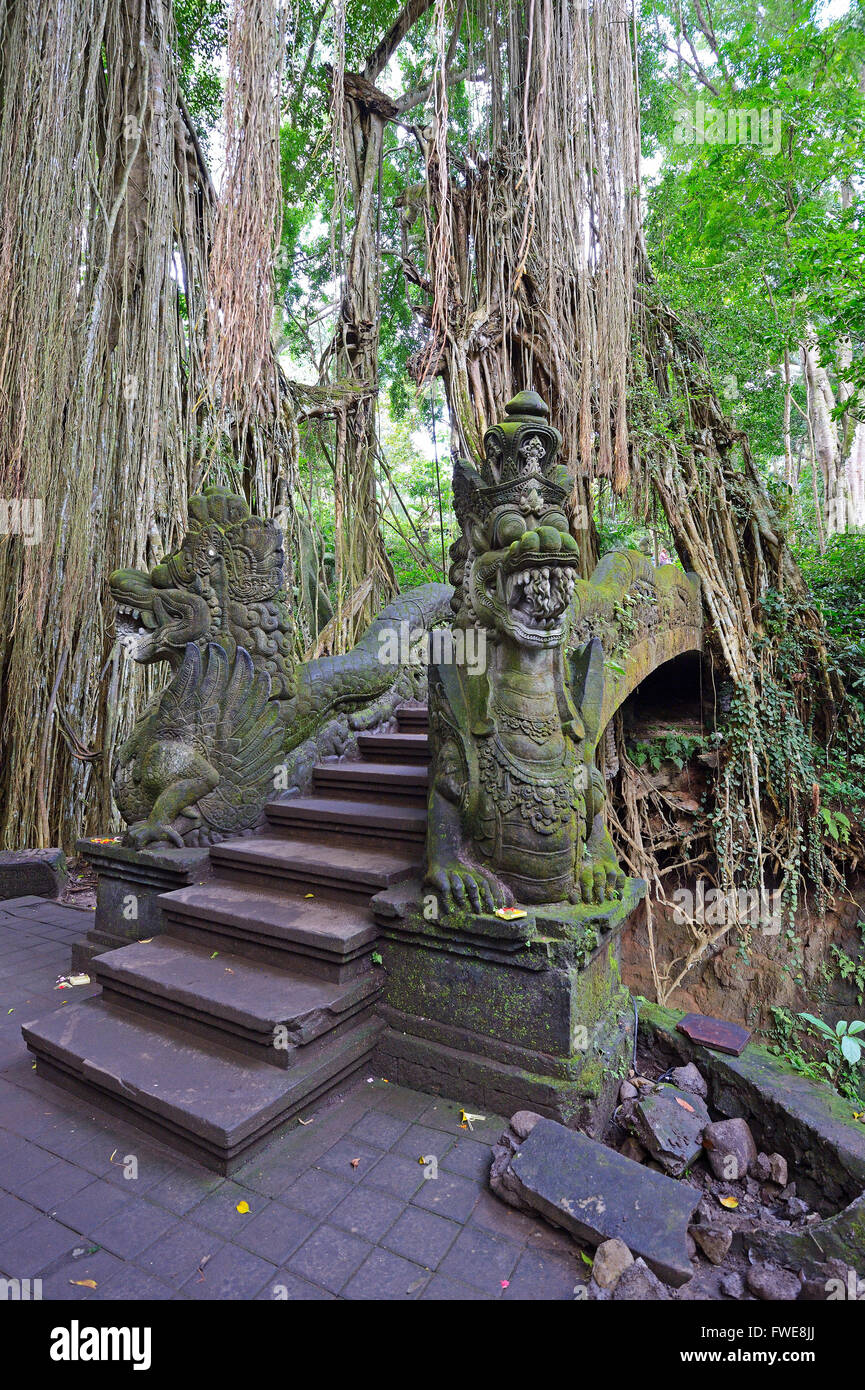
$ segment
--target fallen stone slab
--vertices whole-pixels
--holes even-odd
[[[633,1136],[662,1167],[673,1176],[679,1176],[701,1155],[703,1131],[710,1122],[710,1115],[702,1098],[694,1092],[682,1092],[675,1086],[662,1085],[635,1100],[626,1102],[619,1108],[616,1117],[618,1123]]]
[[[578,1132],[544,1117],[534,1124],[525,1140],[515,1142],[507,1133],[495,1150],[490,1182],[495,1192],[512,1205],[540,1213],[581,1240],[595,1246],[617,1238],[663,1281],[678,1287],[693,1276],[686,1241],[688,1227],[700,1200],[699,1191],[652,1171]]]
[[[679,1021],[676,1028],[694,1042],[702,1044],[712,1049],[729,1055],[738,1056],[743,1052],[751,1037],[750,1031],[734,1023],[712,1017],[694,1013],[689,1013]]]
[[[66,860],[62,849],[54,847],[42,849],[30,849],[0,852],[0,900],[14,899],[29,896],[56,899],[64,887],[67,875]]]

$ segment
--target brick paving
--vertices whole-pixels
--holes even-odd
[[[391,1085],[381,1077],[362,1079],[343,1095],[322,1105],[229,1179],[222,1178],[41,1079],[19,1033],[22,1024],[99,991],[92,986],[57,991],[56,978],[69,972],[70,945],[92,923],[92,914],[34,897],[0,902],[0,1274],[12,1279],[41,1278],[43,1299],[147,1299],[574,1300],[574,1285],[585,1280],[576,1247],[566,1235],[503,1205],[488,1190],[489,1147],[504,1126],[503,1118],[490,1115],[470,1133],[460,1127],[460,1104]]]

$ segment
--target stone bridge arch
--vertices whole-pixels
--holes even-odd
[[[577,581],[576,615],[570,631],[569,647],[581,648],[595,637],[599,638],[605,654],[603,694],[599,727],[599,737],[616,711],[644,679],[665,664],[686,653],[701,652],[703,643],[703,626],[699,579],[671,564],[655,567],[639,550],[612,551],[601,559],[589,581]]]

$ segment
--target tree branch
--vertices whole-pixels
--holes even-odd
[[[399,44],[414,25],[433,6],[434,0],[409,0],[392,25],[369,56],[363,70],[362,75],[367,81],[374,83],[386,66]]]

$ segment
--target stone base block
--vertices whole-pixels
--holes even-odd
[[[388,1027],[379,1045],[383,1073],[401,1084],[443,1095],[460,1095],[470,1105],[506,1113],[526,1108],[599,1136],[605,1131],[615,1106],[618,1088],[633,1056],[634,1022],[630,998],[619,975],[618,937],[645,889],[640,881],[631,881],[624,901],[596,908],[559,905],[531,908],[525,918],[507,922],[491,916],[467,916],[465,920],[437,923],[426,920],[416,890],[402,884],[372,900],[382,932],[380,947],[388,984],[382,1015]]]
[[[53,899],[57,899],[64,886],[67,875],[67,864],[61,848],[50,848],[0,852],[0,900],[14,899],[31,896]]]
[[[139,851],[129,848],[114,840],[85,840],[78,841],[77,850],[98,873],[97,904],[94,925],[84,938],[72,948],[72,970],[88,970],[93,956],[127,945],[131,942],[159,935],[165,928],[158,899],[161,894],[207,880],[211,872],[208,848],[157,848]]]

